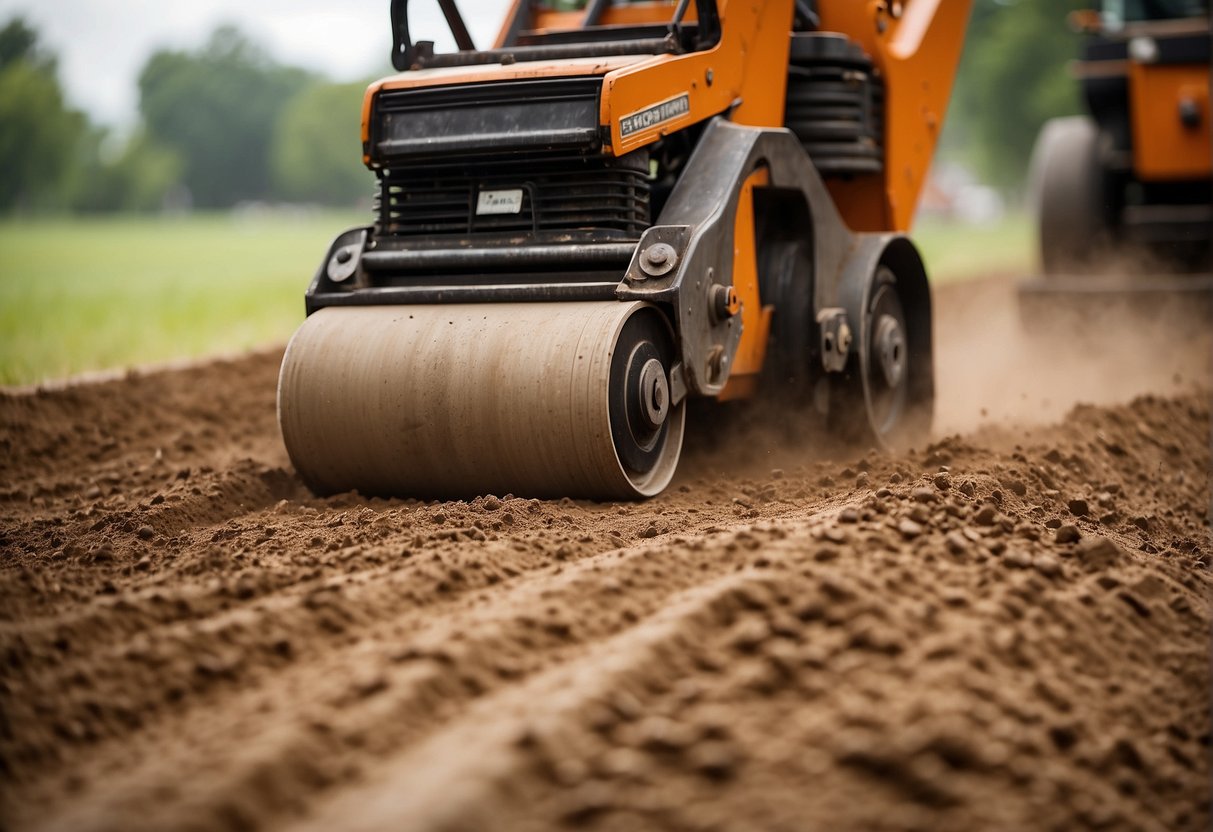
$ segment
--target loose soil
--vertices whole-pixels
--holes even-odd
[[[543,502],[500,495],[448,503],[310,496],[291,470],[277,432],[273,398],[280,352],[0,398],[0,827],[17,830],[487,829],[718,830],[1208,829],[1210,786],[1210,333],[1130,345],[1122,328],[1101,347],[1076,350],[1069,331],[1027,340],[1017,333],[1009,282],[949,286],[938,294],[939,435],[930,446],[903,453],[841,450],[744,435],[718,449],[698,448],[668,492],[646,503]]]

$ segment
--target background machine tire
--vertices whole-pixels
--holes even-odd
[[[1086,271],[1092,267],[1108,244],[1108,215],[1106,177],[1099,163],[1099,130],[1094,121],[1084,115],[1050,120],[1043,129],[1034,148],[1030,168],[1031,187],[1037,206],[1041,260],[1044,272],[1048,275]]]

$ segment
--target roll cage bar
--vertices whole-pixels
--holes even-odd
[[[519,37],[531,19],[533,0],[523,0],[510,20],[504,48],[477,51],[454,0],[437,0],[457,47],[457,52],[435,54],[432,41],[413,41],[409,32],[408,13],[409,0],[391,0],[391,18],[393,36],[392,63],[397,71],[434,67],[465,66],[483,64],[640,54],[682,53],[712,48],[720,39],[721,27],[717,0],[695,0],[697,23],[685,23],[684,19],[691,0],[679,0],[671,20],[665,24],[595,29],[614,0],[590,0],[575,39],[555,37],[546,42],[518,44]]]

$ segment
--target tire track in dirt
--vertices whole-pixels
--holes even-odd
[[[516,684],[648,619],[672,594],[739,565],[738,560],[701,554],[671,566],[655,564],[651,547],[606,552],[555,572],[551,569],[468,603],[437,605],[380,623],[377,632],[360,639],[355,649],[312,656],[308,662],[278,673],[274,685],[307,691],[325,716],[301,722],[296,714],[264,713],[262,697],[237,695],[220,705],[231,734],[216,727],[210,717],[192,726],[195,737],[181,745],[195,753],[200,746],[238,742],[258,747],[258,756],[230,769],[201,790],[201,806],[219,807],[216,824],[237,816],[250,825],[258,820],[258,810],[224,802],[227,795],[256,794],[263,809],[266,801],[265,770],[270,767],[283,781],[271,786],[285,804],[299,790],[340,779],[353,757],[375,757],[417,742],[448,721],[458,721],[467,704]],[[101,807],[84,804],[61,828],[88,828],[88,818],[136,814],[132,808],[148,804],[148,796],[163,788],[164,762],[158,759],[123,778],[129,789],[111,779]],[[329,742],[322,763],[316,757],[308,768],[296,771],[289,764],[319,731]],[[139,828],[163,828],[208,814],[195,808],[180,816],[176,807],[168,817],[142,816]],[[169,768],[168,779],[197,781],[188,758]],[[359,606],[359,597],[342,599]],[[313,782],[294,782],[293,774]]]
[[[224,536],[206,527],[170,563],[114,568],[111,523],[88,528],[88,537],[102,541],[76,547],[82,554],[65,556],[111,576],[81,610],[0,626],[22,649],[9,655],[27,674],[13,708],[16,757],[51,765],[61,763],[65,739],[84,748],[103,740],[127,744],[130,736],[192,707],[228,709],[222,691],[255,683],[293,664],[321,664],[324,657],[377,626],[398,633],[443,614],[469,593],[526,579],[528,571],[577,560],[624,541],[615,532],[583,533],[605,517],[609,528],[639,539],[658,539],[670,527],[645,513],[632,520],[633,507],[558,506],[558,511],[531,500],[491,500],[433,508],[320,512],[308,505],[295,511],[284,505],[240,520],[237,525],[263,529],[252,543],[260,554],[240,568],[243,554],[205,543]],[[114,598],[107,586],[133,577],[138,588]],[[694,517],[700,510],[693,506],[656,516]],[[267,535],[284,514],[291,533]],[[493,526],[512,529],[508,544],[498,539]],[[583,532],[576,537],[552,533],[560,526]],[[321,530],[326,533],[323,555],[314,554]],[[741,496],[734,509],[756,514]],[[354,535],[337,536],[350,525],[362,529]],[[414,612],[404,620],[394,618],[402,607]],[[711,519],[698,519],[699,528],[712,526]]]
[[[1170,744],[1179,767],[1142,762],[1131,728],[1100,739],[1096,725],[1149,720],[1151,729],[1183,733],[1182,723],[1153,719],[1145,702],[1108,713],[1078,715],[1078,698],[1100,694],[1096,679],[1074,691],[1049,668],[1070,672],[1065,641],[1079,631],[1118,645],[1108,651],[1087,647],[1072,663],[1084,665],[1105,660],[1108,678],[1117,660],[1150,649],[1154,638],[1179,635],[1169,624],[1139,628],[1130,621],[1105,622],[1084,609],[1069,617],[1068,591],[1086,598],[1099,582],[1084,573],[1099,558],[1124,556],[1110,542],[1080,550],[1074,569],[1028,568],[971,609],[957,585],[946,593],[903,592],[913,573],[880,580],[885,563],[860,578],[815,547],[813,535],[801,531],[746,538],[760,545],[746,570],[694,587],[643,625],[595,646],[593,653],[477,706],[465,719],[384,768],[370,784],[342,796],[303,828],[404,829],[550,828],[598,821],[601,828],[711,828],[719,818],[745,819],[740,828],[794,829],[849,817],[852,829],[889,826],[889,802],[919,804],[924,827],[967,829],[994,820],[1007,829],[1083,820],[1146,829],[1182,828],[1197,819],[1191,808],[1166,816],[1126,800],[1116,789],[1157,800],[1183,793],[1200,794],[1199,765]],[[1029,601],[1060,618],[1055,632],[1024,638],[1014,625]],[[1073,770],[1041,760],[1043,749],[1085,745]],[[969,632],[988,652],[969,658],[962,638],[944,635],[915,640],[924,628]],[[1008,790],[1046,784],[1021,802],[984,814]],[[1173,653],[1199,669],[1203,651],[1190,640]],[[901,695],[906,683],[920,690],[959,692],[951,697]],[[1204,592],[1178,588],[1173,599],[1200,603]],[[1199,715],[1200,697],[1186,701],[1187,719]],[[968,808],[941,822],[934,810]],[[1058,813],[1058,790],[1075,802]],[[798,792],[795,782],[814,783],[811,796]],[[984,700],[976,709],[964,697],[976,693]]]

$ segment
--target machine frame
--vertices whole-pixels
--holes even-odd
[[[453,0],[439,0],[459,49],[446,54],[410,37],[407,0],[393,0],[393,61],[401,72],[370,85],[363,102],[363,161],[381,180],[377,224],[348,230],[336,238],[307,291],[307,314],[341,307],[554,302],[641,302],[663,312],[676,345],[659,381],[674,408],[690,395],[727,401],[779,390],[884,444],[924,435],[933,399],[930,293],[921,257],[905,235],[940,128],[967,20],[968,0],[835,2],[710,0],[621,4],[595,0],[578,12],[557,11],[530,0],[516,0],[493,49],[475,50]]]

